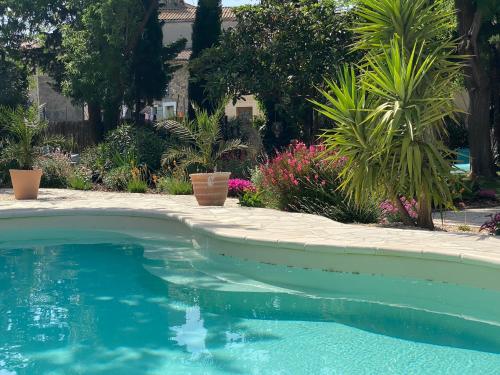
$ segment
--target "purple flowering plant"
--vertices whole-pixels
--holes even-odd
[[[500,235],[500,213],[496,213],[498,214],[488,216],[492,219],[483,224],[480,229],[480,231],[487,231],[491,234],[496,235]]]

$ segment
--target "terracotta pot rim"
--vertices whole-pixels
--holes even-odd
[[[38,172],[42,172],[42,169],[9,169],[9,172]]]
[[[222,176],[231,175],[231,172],[212,172],[210,173],[194,173],[189,175],[190,177],[193,176],[197,176],[214,175],[218,175]]]

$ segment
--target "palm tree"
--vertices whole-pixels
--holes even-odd
[[[34,107],[26,109],[19,107],[13,109],[6,107],[0,107],[0,121],[6,131],[6,137],[4,141],[4,147],[2,151],[2,158],[4,162],[9,162],[14,161],[19,169],[28,170],[33,168],[35,158],[40,155],[43,145],[50,141],[44,139],[44,131],[46,128],[46,123],[40,121],[38,109]]]
[[[222,121],[225,109],[225,102],[222,102],[216,109],[212,115],[206,110],[193,105],[195,113],[194,121],[184,120],[182,123],[174,120],[169,120],[159,123],[158,127],[165,129],[179,140],[180,144],[172,146],[162,155],[162,164],[165,165],[175,162],[177,169],[184,171],[193,166],[200,168],[207,172],[211,172],[216,171],[218,161],[225,155],[231,152],[238,150],[246,149],[248,147],[239,139],[224,140],[221,129]]]
[[[450,154],[440,139],[444,133],[444,117],[453,115],[456,111],[453,98],[455,83],[460,75],[461,59],[455,56],[456,44],[447,33],[452,13],[438,0],[431,5],[425,0],[360,0],[358,14],[362,20],[355,30],[358,36],[355,48],[365,51],[365,56],[357,68],[360,72],[355,74],[355,69],[346,67],[339,75],[337,82],[327,80],[327,90],[321,90],[328,104],[315,102],[319,111],[335,122],[335,128],[324,133],[323,139],[328,149],[336,149],[333,158],[348,158],[340,175],[342,182],[341,187],[358,203],[366,202],[377,191],[396,201],[407,225],[413,223],[400,201],[400,195],[418,198],[418,226],[433,229],[432,206],[449,207],[453,203],[447,181],[451,173]]]

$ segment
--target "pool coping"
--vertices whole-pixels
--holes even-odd
[[[65,190],[47,189],[42,191],[42,199],[38,201],[12,201],[0,200],[0,219],[58,216],[125,216],[175,220],[184,224],[194,232],[213,238],[236,244],[264,247],[279,250],[293,250],[311,254],[387,256],[423,260],[458,263],[500,270],[500,239],[489,236],[370,227],[370,226],[341,224],[319,216],[290,213],[267,209],[237,207],[235,201],[228,201],[227,207],[198,207],[193,197],[179,197],[149,194],[143,195],[139,194],[92,192],[80,192]],[[44,200],[43,193],[51,197]],[[287,264],[285,258],[282,263]]]

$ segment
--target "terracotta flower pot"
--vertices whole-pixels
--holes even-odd
[[[195,196],[200,206],[223,206],[226,200],[228,192],[228,182],[231,173],[227,172],[219,172],[215,173],[205,173],[191,174],[190,176]]]
[[[42,170],[9,170],[14,191],[15,199],[20,200],[37,199],[41,178],[42,174]]]

